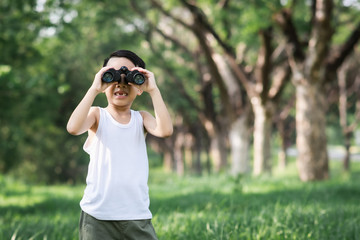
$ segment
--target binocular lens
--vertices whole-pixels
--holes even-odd
[[[105,72],[103,76],[102,75],[102,80],[105,82],[109,83],[113,81],[113,74],[110,72]]]
[[[140,85],[144,83],[145,79],[143,75],[139,73],[138,73],[134,75],[133,80],[135,84]]]

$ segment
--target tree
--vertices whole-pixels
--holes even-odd
[[[360,75],[358,67],[359,62],[356,58],[357,54],[353,54],[353,57],[347,59],[344,63],[338,70],[339,101],[338,107],[339,105],[340,124],[344,138],[345,154],[343,161],[343,167],[345,171],[350,171],[350,152],[351,140],[352,140],[354,131],[360,120]],[[349,115],[349,110],[353,112],[353,121],[351,122]]]
[[[179,18],[163,8],[158,2],[152,0],[151,3],[167,16],[173,19],[189,30],[196,36],[210,70],[209,72],[212,76],[219,89],[221,101],[224,109],[222,113],[226,115],[227,120],[232,157],[233,169],[233,174],[244,173],[248,170],[247,156],[249,136],[247,132],[248,124],[246,120],[249,116],[250,102],[255,113],[254,142],[255,174],[262,174],[264,171],[271,172],[271,162],[270,145],[273,110],[275,104],[289,76],[289,68],[287,64],[283,65],[277,69],[277,74],[271,76],[276,58],[280,56],[282,46],[278,46],[280,50],[273,52],[271,41],[271,27],[260,31],[261,46],[257,56],[257,63],[253,66],[249,63],[241,62],[239,65],[235,51],[235,47],[218,32],[216,24],[209,21],[208,17],[204,12],[197,4],[183,0],[182,4],[191,14],[193,20],[190,24],[184,20]],[[226,17],[226,12],[234,11],[237,7],[231,7],[228,1],[218,4],[222,17],[222,22],[228,36],[231,36],[235,28]],[[254,70],[246,72],[243,65],[246,65]],[[281,60],[275,63],[281,66]],[[236,41],[234,45],[239,44]],[[222,57],[224,54],[226,58]]]
[[[218,170],[225,168],[227,159],[226,138],[225,130],[227,126],[224,122],[224,119],[216,114],[219,104],[215,100],[213,82],[220,75],[214,75],[210,73],[214,71],[215,64],[212,60],[211,65],[205,64],[209,55],[204,54],[204,49],[210,49],[199,42],[195,47],[190,44],[183,44],[184,33],[182,36],[170,35],[158,27],[158,18],[155,21],[149,18],[145,18],[150,26],[150,30],[151,34],[144,33],[150,35],[157,35],[161,37],[163,41],[170,42],[174,47],[170,51],[166,51],[170,56],[166,61],[167,63],[178,60],[187,64],[181,67],[181,71],[191,70],[191,74],[187,76],[175,77],[179,74],[169,74],[169,70],[165,72],[169,75],[174,77],[170,78],[173,79],[178,89],[180,89],[182,94],[189,104],[189,108],[185,110],[186,112],[191,109],[196,110],[198,115],[196,119],[202,123],[206,130],[207,134],[210,138],[210,147],[213,159],[215,163],[215,169]],[[156,2],[152,1],[153,5],[160,9],[163,14],[168,17],[171,16],[179,26],[174,26],[180,29],[184,27],[186,32],[190,26],[182,19],[178,19]],[[133,1],[133,6],[140,16],[145,16],[149,15],[146,7],[141,8]],[[194,88],[192,84],[199,86],[196,94],[199,96],[202,101],[194,100]],[[154,38],[149,40],[151,46],[160,44],[158,40],[154,45]],[[164,21],[168,23],[168,19],[159,17]],[[154,53],[158,52],[157,48],[152,48]],[[192,79],[198,80],[198,82],[192,82]],[[192,35],[191,39],[197,40]],[[188,41],[191,36],[186,36]],[[162,67],[166,69],[166,64]],[[184,121],[189,123],[194,121]],[[187,43],[193,43],[191,40]],[[220,92],[220,98],[223,98]],[[205,146],[208,144],[201,144]],[[190,127],[189,129],[194,129]]]
[[[276,19],[284,34],[288,40],[288,49],[289,61],[292,71],[293,79],[296,89],[296,121],[298,158],[297,162],[300,178],[303,181],[320,180],[327,179],[329,175],[327,148],[327,141],[325,133],[325,111],[326,107],[324,85],[334,80],[333,76],[346,58],[351,52],[360,37],[360,23],[355,27],[352,33],[340,48],[331,50],[331,41],[335,29],[330,22],[333,20],[334,4],[333,0],[312,0],[310,8],[311,10],[311,19],[309,23],[309,39],[304,38],[307,44],[303,44],[298,32],[295,27],[293,16],[294,9],[286,8],[276,15]]]
[[[85,140],[85,135],[79,138],[72,137],[66,131],[66,121],[90,84],[96,72],[101,68],[103,59],[111,52],[120,47],[132,49],[141,41],[141,37],[131,29],[114,27],[114,20],[118,20],[117,24],[121,25],[119,14],[113,7],[101,12],[103,8],[102,3],[87,1],[77,2],[59,1],[47,1],[42,5],[41,1],[2,1],[0,22],[2,31],[0,37],[1,58],[0,63],[1,108],[0,145],[0,168],[1,172],[11,173],[28,180],[51,182],[75,181],[84,176],[87,159],[86,155],[81,148],[81,142]],[[124,9],[123,16],[127,15],[126,4],[116,6]],[[96,101],[102,107],[104,98],[100,96]]]
[[[27,126],[24,117],[27,111],[26,107],[24,103],[29,97],[29,86],[34,82],[28,75],[28,65],[31,63],[36,63],[40,55],[38,51],[33,44],[37,37],[42,26],[49,24],[45,16],[38,14],[36,10],[36,2],[32,1],[26,2],[5,0],[0,2],[0,26],[1,30],[0,39],[0,90],[1,88],[0,103],[1,112],[0,119],[0,172],[7,173],[23,159],[21,150],[24,144],[25,134],[22,128]]]

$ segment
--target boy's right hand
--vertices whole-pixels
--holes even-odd
[[[113,67],[107,66],[102,68],[101,68],[97,74],[96,74],[93,82],[90,88],[94,90],[98,93],[101,93],[105,91],[110,85],[115,84],[117,83],[115,82],[107,83],[102,81],[102,76],[104,73],[104,72]]]

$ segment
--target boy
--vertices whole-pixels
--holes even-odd
[[[82,210],[80,218],[80,227],[79,231],[80,239],[138,239],[142,240],[151,239],[158,239],[151,222],[152,215],[149,209],[149,198],[147,182],[148,178],[148,161],[145,142],[145,136],[146,132],[158,137],[166,137],[172,135],[173,127],[170,116],[155,81],[154,74],[146,69],[143,60],[134,53],[127,50],[120,50],[111,54],[109,58],[105,59],[103,67],[96,75],[92,84],[82,100],[71,115],[67,125],[67,130],[70,134],[79,135],[87,131],[88,137],[84,145],[84,150],[91,156],[86,180],[87,184],[84,194],[80,204]],[[131,71],[137,70],[145,76],[144,84],[138,85],[125,81],[125,74],[121,74],[120,81],[107,83],[101,80],[103,75],[110,67],[119,70],[123,65]],[[137,95],[141,95],[143,91],[150,93],[156,117],[145,111],[133,111],[131,106]],[[106,95],[108,104],[106,108],[92,107],[95,97],[103,91]]]

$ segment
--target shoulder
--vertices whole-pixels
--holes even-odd
[[[139,111],[139,112],[141,115],[143,120],[143,124],[146,129],[149,130],[149,128],[154,128],[156,124],[156,120],[153,116],[153,115],[146,111]]]
[[[95,131],[97,130],[100,118],[100,107],[91,107],[89,111],[89,117],[93,118],[94,122],[94,123],[90,129],[91,130]]]
[[[94,107],[91,107],[89,111],[89,115],[90,115],[96,118],[97,119],[99,119],[100,115],[100,107],[92,106]]]
[[[153,126],[156,122],[155,117],[154,119],[153,115],[146,111],[139,111],[139,112],[141,115],[143,120],[143,124],[146,129],[150,128],[148,127],[153,127]]]
[[[145,111],[138,111],[140,114],[143,120],[145,121],[145,120],[153,117],[149,112]]]

